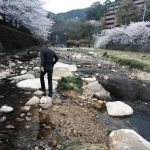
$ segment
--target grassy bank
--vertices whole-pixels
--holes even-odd
[[[131,67],[132,68],[136,68],[147,71],[150,71],[150,55],[149,53],[133,52],[125,51],[127,52],[121,51],[107,50],[103,50],[97,49],[99,50],[96,50],[100,55],[113,61],[118,63],[122,65],[126,65]]]
[[[122,65],[126,65],[131,67],[132,68],[136,68],[147,71],[150,71],[150,53],[134,52],[128,51],[124,52],[126,51],[110,50],[100,49],[80,48],[80,49],[76,50],[78,49],[74,50],[77,52],[77,51],[81,53],[88,54],[89,50],[90,51],[96,52],[99,56],[104,57],[108,59],[118,63]]]

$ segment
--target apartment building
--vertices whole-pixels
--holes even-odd
[[[115,0],[115,2],[109,3],[107,6],[107,11],[105,15],[105,28],[107,29],[112,28],[116,26],[117,26],[117,22],[116,15],[117,10],[123,0]],[[140,8],[144,6],[144,0],[133,0],[133,2],[134,2],[136,6]]]

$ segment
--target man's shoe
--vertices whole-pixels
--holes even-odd
[[[41,88],[39,90],[43,92],[42,96],[46,96],[46,90],[45,90]]]
[[[42,92],[44,93],[41,95],[46,96],[46,92]]]
[[[39,90],[45,92],[47,90],[45,89],[39,88]]]
[[[52,98],[52,95],[48,94],[49,97]]]

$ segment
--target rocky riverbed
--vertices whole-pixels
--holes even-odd
[[[112,140],[114,138],[109,138],[110,133],[114,130],[123,129],[132,129],[148,141],[150,141],[150,136],[149,132],[150,128],[150,80],[148,80],[149,74],[138,70],[129,70],[129,68],[125,66],[120,66],[112,62],[107,61],[94,52],[84,54],[73,51],[73,49],[55,49],[61,63],[56,65],[53,78],[55,81],[54,97],[50,103],[48,109],[44,109],[39,106],[41,95],[40,91],[35,92],[39,88],[39,83],[36,78],[39,78],[39,65],[40,59],[37,54],[29,58],[18,54],[9,57],[8,62],[3,61],[1,65],[0,82],[0,107],[6,105],[14,108],[13,112],[5,113],[1,111],[0,116],[0,149],[4,150],[29,149],[41,150],[56,149],[72,150],[75,149],[88,149],[92,150],[115,149]],[[56,91],[57,81],[62,75],[80,76],[84,81],[84,86],[80,92],[71,91],[60,93]],[[108,115],[105,105],[109,101],[121,101],[130,106],[133,110],[133,115],[118,117],[112,117]],[[23,83],[24,88],[18,88],[18,82],[28,80],[31,84],[31,86],[37,87],[37,89],[28,87]],[[31,98],[35,100],[37,104],[30,107],[24,107]],[[146,143],[142,144],[144,150],[149,148],[143,145],[150,145]],[[124,136],[128,131],[123,131]],[[66,64],[71,66],[64,65]]]

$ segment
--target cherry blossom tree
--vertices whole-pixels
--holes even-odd
[[[101,24],[101,22],[96,20],[90,20],[86,22],[95,27],[99,27]]]
[[[0,6],[3,5],[3,0],[0,0]]]
[[[128,26],[127,26],[126,30],[126,34],[130,37],[131,40],[132,38],[132,42],[133,41],[138,38],[138,37],[143,39],[144,40],[146,38],[150,37],[150,29],[149,25],[150,27],[150,22],[138,22],[136,23],[132,23]]]
[[[95,37],[95,43],[94,45],[97,49],[98,47],[103,48],[105,48],[107,44],[108,44],[113,41],[117,41],[118,43],[121,39],[125,38],[124,39],[126,38],[130,43],[134,43],[137,39],[141,39],[139,40],[144,43],[144,42],[148,42],[148,41],[150,37],[150,22],[139,22],[133,23],[133,22],[128,26],[118,27],[111,29],[105,30],[104,29],[100,35],[93,36]]]
[[[22,26],[30,30],[31,33],[36,37],[41,39],[46,40],[52,28],[53,22],[53,21],[48,18],[47,17],[47,13],[43,8],[43,2],[40,0],[0,0],[0,14],[3,14],[7,19],[4,21],[10,22],[14,25],[19,27]]]

